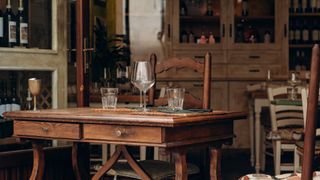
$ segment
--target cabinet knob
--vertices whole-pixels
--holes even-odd
[[[42,129],[44,132],[48,132],[48,128],[46,127],[42,127]]]

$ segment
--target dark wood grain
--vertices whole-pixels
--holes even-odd
[[[303,180],[308,179],[312,179],[313,168],[312,163],[313,165],[313,161],[315,149],[315,143],[317,115],[317,111],[319,91],[319,81],[320,69],[319,64],[320,62],[319,45],[316,44],[313,48],[312,51],[311,67],[310,76],[310,82],[309,87],[307,112],[305,132],[304,143],[303,161],[302,166],[302,177],[301,177]]]
[[[38,144],[35,142],[32,143],[33,154],[34,158],[33,159],[33,166],[32,173],[30,177],[30,180],[42,180],[43,178],[45,162],[43,150],[43,148],[41,144]]]
[[[221,153],[220,149],[212,148],[210,150],[210,178],[216,180],[221,180]]]
[[[175,161],[175,168],[176,172],[175,179],[178,180],[187,180],[188,178],[187,171],[186,154],[184,151],[179,151],[174,153]]]

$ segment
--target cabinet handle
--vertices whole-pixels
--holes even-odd
[[[202,56],[198,55],[200,56],[194,56],[195,59],[204,59],[205,57],[206,56]]]
[[[44,132],[48,132],[48,128],[46,127],[42,127],[42,129]]]
[[[225,37],[225,24],[223,24],[222,27],[222,37]]]
[[[203,84],[193,84],[193,87],[203,87]]]
[[[167,26],[167,32],[168,36],[166,37],[170,38],[171,36],[171,32],[170,34],[171,30],[171,25],[169,23]]]
[[[260,56],[256,55],[252,55],[248,57],[251,59],[260,59]]]
[[[284,24],[284,37],[287,37],[287,26],[288,25]]]
[[[121,130],[116,130],[115,133],[117,137],[123,136],[121,135],[123,134]]]
[[[258,69],[250,69],[249,72],[256,73],[261,71]]]
[[[230,29],[229,36],[232,37],[232,24],[230,24]]]

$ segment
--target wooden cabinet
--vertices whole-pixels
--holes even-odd
[[[213,61],[213,79],[220,79],[218,78],[246,80],[246,79],[263,80],[266,78],[269,68],[273,78],[283,78],[288,76],[288,65],[284,55],[284,42],[287,37],[287,31],[283,17],[283,11],[285,4],[283,1],[275,0],[266,0],[248,1],[246,5],[241,2],[234,0],[229,0],[225,1],[221,0],[216,1],[204,0],[198,1],[167,1],[174,7],[168,13],[171,18],[170,23],[171,31],[173,36],[171,40],[172,44],[172,56],[177,56],[202,57],[198,54],[203,54],[208,51],[212,53]],[[248,14],[242,13],[246,7]],[[207,12],[212,10],[212,13]]]

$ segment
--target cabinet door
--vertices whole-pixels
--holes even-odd
[[[242,1],[236,0],[229,0],[229,16],[228,18],[230,22],[228,26],[228,44],[230,48],[235,49],[280,49],[282,46],[283,37],[287,34],[285,25],[281,21],[281,7],[283,2],[278,0],[257,0],[253,1],[243,0]]]
[[[225,22],[226,20],[226,1],[220,0],[208,0],[186,1],[178,1],[174,0],[176,1],[172,1],[173,5],[172,12],[172,30],[173,34],[172,39],[174,49],[192,49],[200,47],[205,49],[214,48],[221,49],[225,47],[226,41],[226,34],[225,30],[226,26]]]

